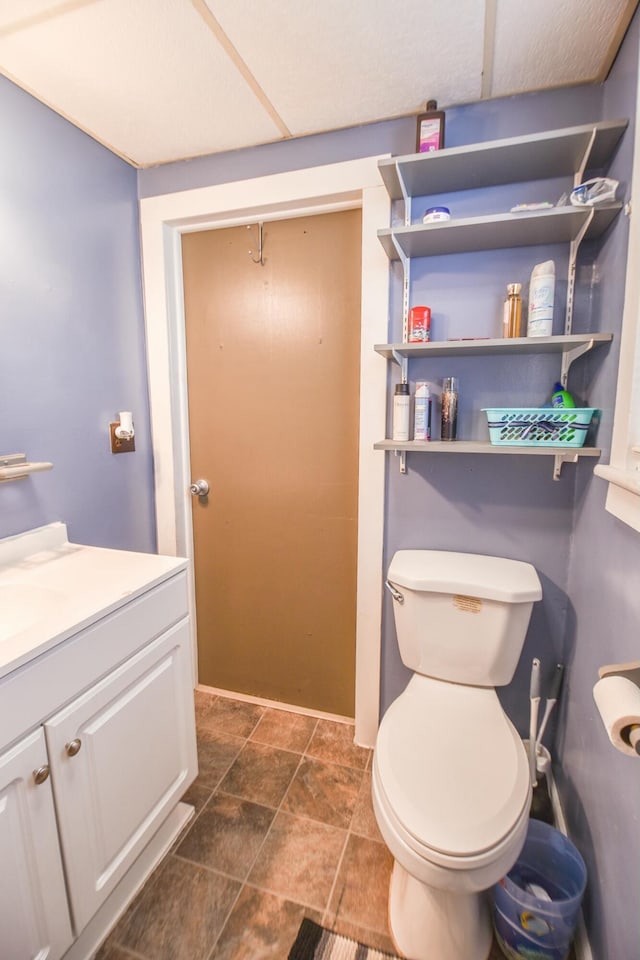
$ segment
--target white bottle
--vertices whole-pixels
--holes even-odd
[[[531,274],[529,292],[529,303],[527,333],[527,337],[547,337],[552,335],[555,285],[555,265],[553,259],[536,265]]]
[[[406,383],[398,383],[395,387],[395,392],[393,400],[392,439],[399,442],[405,442],[409,440],[410,402],[409,385]]]
[[[414,440],[427,441],[431,439],[431,418],[432,404],[428,381],[416,381],[414,416]]]

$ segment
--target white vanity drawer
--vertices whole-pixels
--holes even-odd
[[[0,680],[0,750],[41,722],[163,632],[186,616],[188,612],[188,585],[186,573],[183,569],[174,576],[154,587],[138,598],[128,602],[124,600],[121,608],[67,639]]]

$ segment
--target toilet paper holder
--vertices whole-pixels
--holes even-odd
[[[594,688],[594,698],[610,740],[615,747],[627,755],[640,757],[640,660],[626,663],[604,665],[598,669],[599,679]]]

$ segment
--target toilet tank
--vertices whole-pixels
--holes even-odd
[[[395,553],[389,568],[387,584],[391,589],[398,642],[403,663],[415,672],[436,678],[471,685],[498,686],[510,683],[518,662],[528,627],[533,603],[542,597],[541,583],[533,566],[524,562],[490,556],[430,550],[402,550]]]

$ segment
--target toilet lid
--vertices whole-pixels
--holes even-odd
[[[449,856],[469,857],[495,847],[511,830],[530,801],[530,783],[527,756],[520,737],[504,713],[493,688],[464,686],[414,675],[406,690],[389,708],[380,726],[376,743],[375,758],[380,784],[395,815],[405,830],[420,844]]]

